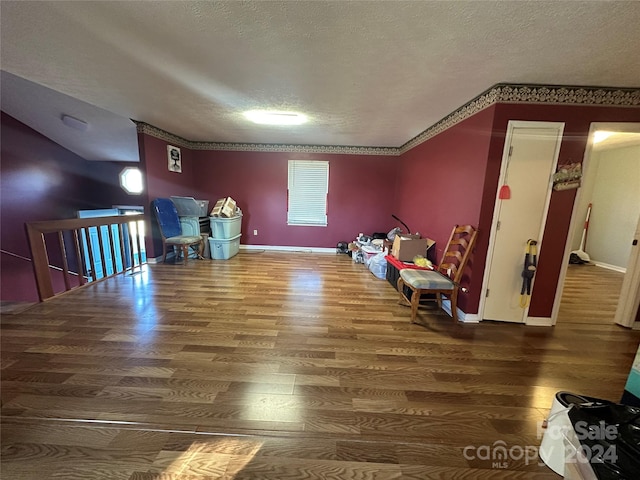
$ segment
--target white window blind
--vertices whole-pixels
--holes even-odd
[[[287,221],[289,225],[327,226],[327,205],[329,161],[322,161],[288,160],[288,208]]]

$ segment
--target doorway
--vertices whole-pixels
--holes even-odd
[[[544,122],[510,121],[508,125],[502,161],[499,191],[495,206],[487,262],[488,267],[485,271],[480,312],[482,319],[521,323],[526,321],[528,310],[528,295],[521,295],[523,263],[529,240],[536,241],[538,253],[543,247],[541,241],[551,194],[551,178],[556,166],[564,127],[564,123]]]
[[[589,263],[563,265],[560,277],[557,300],[553,314],[553,323],[562,322],[608,324],[619,323],[626,326],[632,326],[637,309],[640,269],[637,250],[631,243],[640,236],[640,124],[594,123],[591,127],[588,146],[583,165],[583,177],[574,208],[571,233],[567,246],[568,252],[580,250],[588,205],[593,204],[583,247],[589,258]]]

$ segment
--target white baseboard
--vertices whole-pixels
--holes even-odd
[[[596,261],[592,261],[596,266],[615,271],[623,273],[626,273],[626,268],[601,262]]]
[[[314,247],[284,246],[258,245],[248,245],[240,244],[240,250],[255,251],[282,251],[304,253],[308,253],[337,254],[336,248]],[[148,257],[147,263],[162,263],[162,256],[156,257]],[[170,259],[175,254],[169,252],[166,258]]]
[[[532,326],[553,326],[552,319],[549,317],[527,317],[525,321],[525,325]]]
[[[457,310],[459,322],[466,323],[480,323],[480,317],[476,314],[467,314],[459,308]],[[442,301],[442,308],[448,315],[452,317],[451,302],[446,299]]]
[[[481,319],[478,314],[466,314],[463,312],[459,310],[459,317],[463,323],[480,323]]]
[[[240,250],[259,251],[285,251],[289,252],[310,253],[328,253],[337,254],[336,248],[315,247],[283,246],[259,245],[246,245],[240,244]]]

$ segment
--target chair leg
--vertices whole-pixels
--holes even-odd
[[[435,292],[436,301],[439,309],[442,309],[442,299],[441,292]]]
[[[166,263],[167,250],[167,246],[165,242],[163,242],[163,260],[162,258],[163,263]]]
[[[411,300],[411,323],[416,323],[417,313],[419,305],[421,294],[421,290],[417,289],[411,288],[412,293]]]
[[[410,304],[409,300],[408,300],[404,294],[404,285],[405,285],[403,280],[400,276],[396,283],[396,287],[399,294],[399,299],[398,303],[401,305],[405,306],[409,306]]]
[[[184,258],[183,263],[183,265],[186,265],[188,261],[189,252],[188,251],[189,246],[187,245],[182,245],[182,253]]]
[[[457,306],[457,302],[458,290],[456,287],[452,292],[450,299],[452,315],[453,321],[458,322]]]

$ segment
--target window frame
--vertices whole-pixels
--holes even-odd
[[[122,169],[119,175],[119,180],[121,188],[129,195],[141,195],[144,191],[144,180],[142,172],[138,167],[131,166],[127,166]],[[134,173],[138,178],[135,180],[139,180],[138,190],[133,188],[128,176]]]
[[[327,227],[328,221],[329,161],[321,160],[288,160],[287,207],[287,226],[312,226]]]

